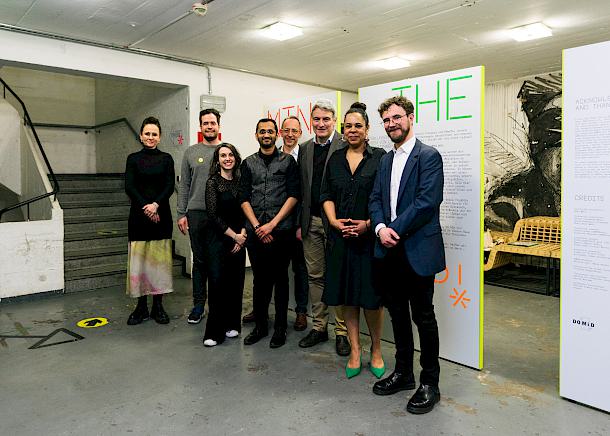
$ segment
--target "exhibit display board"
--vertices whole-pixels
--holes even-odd
[[[426,144],[434,147],[442,154],[444,169],[444,198],[441,207],[441,220],[447,260],[447,269],[436,276],[434,303],[439,327],[441,357],[478,369],[483,367],[483,274],[482,270],[483,164],[484,67],[480,66],[471,68],[410,79],[360,89],[360,100],[366,104],[370,120],[370,145],[390,150],[393,145],[387,136],[377,110],[382,101],[394,95],[403,95],[413,102],[415,109],[414,131],[416,137]],[[417,342],[417,330],[414,326],[414,335]]]
[[[563,148],[561,295],[561,334],[560,395],[610,412],[610,286],[610,150],[610,83],[607,78],[610,67],[610,42],[606,42],[567,50],[563,54]]]
[[[311,122],[311,110],[316,101],[323,99],[331,101],[335,107],[337,115],[337,130],[340,131],[341,95],[341,91],[331,91],[325,93],[303,97],[296,97],[292,99],[270,104],[264,110],[265,116],[276,121],[278,128],[281,128],[281,122],[289,116],[297,116],[301,124],[302,135],[298,143],[303,143],[314,136],[313,129]],[[278,138],[278,146],[282,145],[281,138]]]

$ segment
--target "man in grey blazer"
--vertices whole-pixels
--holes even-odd
[[[326,234],[328,227],[328,222],[319,201],[322,181],[328,160],[334,151],[345,146],[340,134],[335,130],[336,122],[336,113],[332,102],[328,100],[319,100],[312,106],[311,119],[315,136],[301,145],[298,158],[301,180],[300,229],[297,230],[297,238],[302,239],[305,258],[308,272],[310,300],[312,308],[313,322],[313,328],[299,343],[300,347],[307,348],[328,340],[327,326],[329,317],[328,306],[321,300],[324,289],[326,260],[325,252]],[[347,336],[347,330],[343,319],[341,307],[335,307],[335,322],[336,350],[339,355],[346,356],[350,354],[350,346]]]

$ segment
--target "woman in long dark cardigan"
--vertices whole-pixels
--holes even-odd
[[[150,317],[160,324],[169,324],[169,318],[162,305],[162,295],[173,291],[172,268],[172,239],[173,221],[169,204],[169,199],[174,191],[174,161],[170,155],[157,149],[161,136],[161,126],[158,119],[149,116],[143,121],[140,131],[140,137],[143,147],[140,151],[130,154],[127,159],[125,174],[125,190],[131,201],[128,228],[129,249],[128,260],[127,295],[138,299],[137,306],[130,316],[127,323],[131,325],[139,324]],[[147,295],[154,296],[150,314],[147,305]]]

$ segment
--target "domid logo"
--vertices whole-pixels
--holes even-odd
[[[576,327],[579,327],[586,330],[591,330],[596,327],[595,326],[595,322],[589,318],[583,317],[577,317],[572,319],[572,325]]]

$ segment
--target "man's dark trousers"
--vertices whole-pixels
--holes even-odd
[[[209,221],[207,212],[202,210],[189,210],[187,216],[193,261],[192,275],[193,287],[193,300],[194,306],[204,306],[206,301],[208,286],[211,293],[219,287],[220,274],[220,258],[213,248],[219,246],[218,236],[214,228],[213,223]]]
[[[275,304],[275,317],[274,330],[287,330],[287,315],[289,296],[289,286],[287,280],[286,281],[290,259],[289,255],[295,234],[295,230],[288,230],[274,231],[272,235],[274,239],[271,243],[264,244],[254,233],[248,234],[248,251],[253,273],[253,303],[256,326],[258,330],[265,333],[268,329],[268,309],[275,286],[274,300]]]
[[[438,386],[439,382],[440,367],[438,358],[439,350],[439,333],[433,305],[434,283],[434,276],[421,276],[415,273],[405,255],[404,248],[400,242],[396,247],[389,249],[385,258],[376,261],[379,268],[380,289],[384,291],[383,299],[391,317],[396,350],[396,371],[408,375],[413,374],[414,345],[411,318],[417,327],[420,341],[420,362],[422,369],[420,376],[420,383],[427,385]]]

